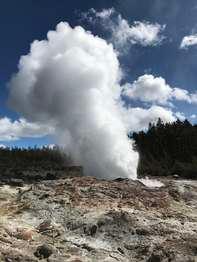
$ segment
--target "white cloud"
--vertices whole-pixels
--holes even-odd
[[[147,21],[135,21],[132,25],[125,19],[113,9],[104,9],[100,12],[96,11],[95,9],[91,9],[84,18],[86,18],[90,23],[95,23],[95,20],[102,25],[105,29],[111,33],[110,40],[119,51],[123,52],[125,47],[132,45],[138,44],[144,46],[155,46],[161,44],[164,38],[162,34],[165,28],[165,25],[161,25],[157,23],[151,23]]]
[[[180,45],[180,49],[187,49],[192,46],[197,45],[197,34],[193,34],[195,35],[191,35],[185,36],[182,40],[182,41]]]
[[[94,24],[98,22],[102,23],[102,25],[104,25],[104,21],[111,19],[111,16],[115,14],[116,12],[114,8],[112,7],[113,8],[106,9],[102,9],[102,11],[98,11],[93,8],[86,12],[82,12],[80,15],[81,19],[84,20],[88,21],[89,23]]]
[[[190,103],[196,104],[197,102],[197,93],[192,93],[194,94],[190,94]]]
[[[139,77],[132,85],[128,84],[125,87],[123,94],[127,96],[132,99],[137,99],[144,102],[156,102],[162,104],[166,104],[170,97],[171,97],[172,89],[166,82],[162,77],[154,77],[153,75],[149,75],[145,74],[145,75]]]
[[[144,102],[154,103],[157,104],[168,105],[174,100],[183,101],[191,104],[192,102],[193,104],[197,103],[197,95],[196,93],[192,93],[190,94],[187,90],[179,88],[173,88],[169,86],[166,82],[164,78],[160,77],[155,77],[152,75],[145,74],[145,75],[140,76],[137,80],[132,83],[134,84],[126,84],[123,91],[123,94],[133,100],[138,100]]]
[[[196,118],[196,114],[192,114],[190,117],[191,119],[195,119]]]
[[[133,45],[138,44],[144,46],[144,47],[149,46],[155,46],[160,44],[164,38],[165,37],[161,36],[161,32],[165,29],[165,26],[161,26],[160,24],[156,23],[153,24],[146,21],[143,22],[137,21],[134,22],[133,25],[129,25],[128,21],[124,19],[119,14],[118,19],[118,23],[116,26],[112,27],[112,39],[113,43],[120,48],[121,48],[128,45]]]
[[[184,121],[185,120],[185,116],[183,112],[176,112],[175,115],[179,120]]]
[[[92,8],[87,12],[82,12],[80,15],[81,19],[84,20],[88,21],[89,23],[94,24],[98,21],[95,20],[99,19],[106,20],[110,18],[112,14],[113,15],[115,13],[115,9],[114,8],[104,9],[100,12],[98,12],[93,8]]]
[[[107,19],[111,17],[111,15],[115,13],[115,9],[114,8],[110,8],[108,9],[104,9],[100,12],[96,12],[95,8],[94,10],[93,8],[92,11],[96,16],[97,17],[104,19]]]
[[[53,133],[54,129],[48,125],[44,125],[40,123],[32,123],[28,122],[24,119],[21,119],[13,121],[10,119],[6,117],[0,119],[0,141],[5,141],[16,140],[21,138],[30,137],[42,137]]]
[[[33,42],[29,54],[21,57],[19,64],[19,71],[12,79],[10,83],[10,104],[29,121],[42,121],[46,124],[53,122],[56,123],[56,137],[72,156],[76,163],[83,165],[87,174],[110,178],[119,176],[136,178],[136,174],[138,162],[138,154],[132,150],[131,142],[127,136],[127,130],[121,114],[122,104],[120,101],[121,89],[119,82],[121,78],[121,72],[116,54],[111,44],[107,44],[106,41],[87,32],[81,27],[72,28],[66,23],[60,22],[55,31],[49,31],[47,35],[47,40]]]
[[[128,130],[133,131],[139,131],[147,128],[149,123],[153,123],[157,122],[158,118],[162,119],[164,123],[168,122],[172,122],[176,120],[176,116],[172,111],[171,109],[166,108],[159,106],[151,106],[151,107],[147,109],[139,107],[134,108],[130,108],[126,110],[123,111],[124,118],[127,125]]]
[[[184,89],[177,88],[173,88],[172,93],[172,98],[176,99],[176,100],[188,102],[190,104],[196,104],[197,102],[197,93],[189,93],[189,91]]]
[[[189,103],[191,103],[191,96],[187,90],[178,88],[173,88],[171,93],[171,97],[173,97],[177,100],[181,101],[185,101]]]

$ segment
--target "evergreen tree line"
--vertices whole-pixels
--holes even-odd
[[[159,118],[156,124],[149,124],[149,127],[147,131],[141,131],[137,133],[130,134],[130,137],[134,139],[135,143],[135,148],[140,154],[140,159],[138,168],[138,172],[139,176],[168,176],[176,174],[184,178],[188,178],[197,179],[197,125],[192,125],[188,120],[182,121],[178,120],[172,123],[164,123]]]
[[[40,148],[34,147],[36,148],[20,148],[14,147],[16,148],[0,148],[0,172],[3,173],[9,170],[27,170],[25,169],[32,170],[48,170],[52,169],[53,170],[57,170],[65,167],[72,164],[72,162],[69,156],[65,154],[63,150],[62,151],[60,147],[55,147],[51,149],[47,147]]]

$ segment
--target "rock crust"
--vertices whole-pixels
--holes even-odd
[[[71,262],[92,262],[100,261],[111,262],[115,261],[130,262],[197,262],[197,181],[170,179],[163,179],[164,186],[159,188],[148,188],[140,182],[126,179],[117,179],[113,181],[99,180],[93,177],[77,176],[70,176],[64,178],[35,182],[31,184],[15,180],[11,185],[1,184],[0,189],[0,261],[14,261],[21,262],[26,261]]]

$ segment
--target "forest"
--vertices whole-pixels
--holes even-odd
[[[8,148],[0,148],[0,173],[1,175],[5,174],[9,174],[10,172],[19,173],[25,170],[33,171],[38,170],[38,171],[55,170],[60,170],[63,168],[72,164],[72,162],[69,156],[65,154],[63,150],[58,147],[50,148],[46,147],[40,148],[35,147],[33,148],[20,148],[16,147],[12,148],[6,147]]]
[[[193,125],[187,120],[182,121],[178,120],[172,123],[163,123],[161,119],[158,119],[157,123],[154,124],[150,123],[148,129],[145,131],[130,133],[128,136],[134,140],[134,146],[140,155],[140,159],[138,167],[138,177],[153,176],[174,176],[174,175],[185,178],[197,179],[197,125]],[[50,170],[56,171],[72,165],[72,161],[70,157],[64,153],[64,150],[59,147],[49,148],[50,147],[36,148],[0,148],[0,174],[6,176],[10,173],[20,174],[21,171],[27,170],[40,172]]]
[[[129,137],[134,139],[135,143],[135,148],[140,154],[140,159],[138,169],[138,174],[140,177],[145,176],[169,176],[178,175],[179,177],[186,178],[197,179],[197,125],[193,125],[187,120],[182,121],[178,120],[172,123],[164,123],[159,118],[156,124],[149,124],[149,127],[147,131],[141,131],[137,133],[130,133]]]

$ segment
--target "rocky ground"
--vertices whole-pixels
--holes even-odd
[[[160,188],[148,188],[138,181],[126,180],[119,179],[112,181],[98,180],[92,177],[69,176],[61,179],[38,181],[31,184],[26,184],[22,181],[16,179],[8,184],[2,183],[0,187],[0,261],[13,262],[31,261],[66,262],[98,262],[134,261],[161,262],[197,262],[197,181],[163,179],[164,186]]]

